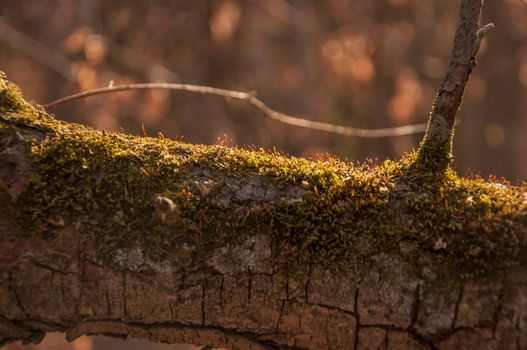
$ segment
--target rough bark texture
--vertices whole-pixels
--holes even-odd
[[[306,161],[301,164],[314,167],[307,180],[283,181],[281,172],[289,173],[296,161],[278,156],[284,167],[273,165],[267,161],[250,165],[251,173],[245,176],[221,164],[235,161],[229,155],[242,151],[213,146],[215,167],[198,162],[180,171],[164,186],[172,186],[170,191],[160,188],[148,190],[150,201],[141,212],[130,205],[141,192],[132,190],[135,183],[148,183],[164,172],[160,162],[175,156],[191,159],[195,147],[165,140],[144,139],[139,148],[155,150],[140,157],[110,145],[102,165],[94,161],[105,149],[81,137],[90,136],[103,143],[118,139],[133,151],[140,139],[104,133],[57,121],[21,99],[3,79],[0,93],[0,345],[14,341],[39,342],[47,331],[62,331],[70,341],[84,334],[102,334],[123,337],[129,336],[170,343],[185,343],[242,349],[527,349],[527,272],[525,254],[527,231],[527,198],[524,193],[499,184],[475,182],[465,186],[459,178],[454,188],[442,187],[431,193],[423,178],[396,176],[392,182],[366,182],[356,175],[326,174],[334,183],[326,189],[321,182],[311,188],[309,183],[321,178],[323,167]],[[294,240],[304,239],[309,232],[320,233],[305,244],[321,241],[336,230],[345,232],[349,228],[354,235],[338,272],[316,257],[316,251],[297,250]],[[452,198],[448,203],[441,192],[459,192],[463,186],[470,196],[463,195],[460,210],[447,217],[437,233],[431,221],[421,227],[421,216],[439,206],[438,216],[458,205]],[[194,203],[187,183],[195,183],[197,195],[220,208],[214,222],[199,226],[207,213],[216,213],[208,207],[195,213],[185,203]],[[126,179],[131,185],[116,184],[118,192],[107,191],[115,163],[144,177]],[[321,197],[317,212],[307,216],[283,211],[308,207],[313,200]],[[251,213],[259,208],[276,208],[260,221],[250,221]],[[325,218],[345,207],[337,222],[327,230]],[[429,208],[419,206],[412,212],[414,197],[421,206],[430,196],[440,198]],[[158,240],[171,242],[168,253],[155,257],[155,247],[166,247]],[[215,238],[232,229],[241,239],[222,240]],[[460,276],[466,265],[484,269],[472,275]],[[307,221],[306,232],[287,228],[296,222]],[[362,183],[377,190],[355,197]],[[115,212],[108,215],[103,202],[115,203]],[[288,235],[272,234],[277,221]],[[371,180],[372,169],[360,170],[361,176]],[[350,219],[347,213],[358,202],[363,202]],[[376,236],[397,237],[384,245]],[[375,229],[353,224],[366,219]],[[322,257],[330,254],[332,248],[322,244]],[[421,235],[411,230],[412,226],[430,231]],[[456,257],[456,246],[469,257]],[[144,226],[130,226],[139,217]],[[513,195],[512,204],[499,204]],[[235,225],[246,220],[251,223],[248,227]],[[384,211],[372,214],[378,204]],[[66,145],[71,154],[61,153]]]
[[[65,331],[67,339],[72,340],[84,334],[100,334],[135,337],[170,343],[188,343],[238,349],[515,349],[527,349],[526,315],[527,311],[527,285],[525,268],[511,271],[505,275],[463,285],[456,291],[436,289],[418,280],[394,278],[391,273],[397,274],[396,268],[381,274],[375,283],[355,284],[328,274],[293,281],[285,272],[259,270],[258,262],[252,270],[242,265],[237,271],[223,270],[217,266],[161,268],[145,262],[138,264],[139,252],[131,252],[119,269],[100,266],[85,256],[44,255],[35,249],[26,249],[18,260],[2,272],[1,304],[0,308],[2,315],[0,333],[3,344],[17,339],[37,343],[47,331]],[[257,237],[251,245],[265,249],[265,243]]]
[[[188,343],[238,349],[527,349],[527,196],[524,188],[516,190],[502,184],[465,180],[448,173],[451,137],[456,113],[479,46],[479,19],[483,0],[462,0],[452,57],[433,109],[427,134],[418,156],[372,169],[337,162],[322,164],[266,154],[215,147],[192,146],[165,140],[142,139],[96,131],[58,121],[22,100],[15,88],[0,78],[0,345],[14,341],[39,342],[47,331],[62,331],[71,340],[85,334],[138,337],[166,343]]]
[[[482,38],[492,25],[486,26],[480,30],[479,26],[484,0],[461,0],[458,23],[451,55],[447,70],[439,88],[429,120],[428,129],[421,146],[421,161],[426,160],[426,166],[443,172],[451,162],[452,142],[454,126],[457,113],[461,105],[466,83],[473,68],[476,64],[476,57]]]

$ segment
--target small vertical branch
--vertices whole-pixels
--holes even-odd
[[[482,39],[488,30],[494,27],[490,23],[480,29],[479,26],[484,0],[461,0],[458,22],[448,68],[439,88],[429,119],[427,131],[421,144],[418,153],[417,165],[429,172],[438,173],[443,173],[452,162],[452,144],[456,114],[461,105],[466,83],[473,68],[476,64],[476,57]]]

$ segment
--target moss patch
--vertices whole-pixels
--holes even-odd
[[[41,129],[45,129],[50,131],[54,129],[59,122],[54,118],[45,112],[40,106],[34,105],[24,100],[22,94],[17,86],[7,81],[4,73],[0,71],[0,115],[5,123],[9,118],[9,123],[18,124],[22,126],[27,124]]]
[[[462,277],[469,277],[524,263],[527,234],[527,201],[524,188],[517,189],[500,182],[460,178],[449,168],[440,177],[414,167],[418,154],[410,153],[398,162],[386,161],[379,165],[356,165],[335,159],[316,162],[265,151],[187,144],[162,138],[156,139],[96,131],[83,126],[63,123],[22,102],[9,103],[0,112],[4,119],[3,128],[11,129],[19,125],[42,128],[49,136],[44,141],[31,142],[32,170],[29,186],[17,203],[23,232],[28,232],[47,241],[80,240],[92,243],[92,248],[102,257],[112,255],[116,249],[141,245],[149,258],[156,260],[177,260],[174,251],[185,242],[204,254],[217,247],[240,242],[257,232],[270,234],[275,254],[289,261],[316,262],[329,266],[367,267],[381,253],[394,255],[420,270],[418,265],[424,255],[430,256],[438,270],[446,270]],[[305,192],[301,201],[283,199],[222,201],[221,190],[232,177],[249,182],[257,176],[285,192],[293,188],[303,188]],[[154,200],[159,195],[172,199],[179,218],[172,224],[163,223],[155,211]],[[208,169],[215,184],[211,190],[205,190],[196,182],[198,169]],[[17,91],[5,93],[5,83],[1,94],[13,102],[20,98]]]

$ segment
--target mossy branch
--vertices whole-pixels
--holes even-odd
[[[488,24],[480,29],[479,24],[484,0],[461,0],[458,22],[448,68],[439,88],[429,119],[427,130],[419,148],[416,166],[432,173],[441,174],[452,164],[452,145],[456,115],[461,105],[466,84],[473,68],[476,64],[476,57],[482,38],[494,25]]]
[[[0,345],[19,340],[38,343],[47,331],[64,331],[69,341],[86,333],[131,336],[170,343],[181,342],[240,350],[301,349],[352,349],[381,340],[405,349],[476,349],[491,345],[513,347],[523,334],[516,321],[522,317],[527,290],[527,208],[525,190],[476,179],[463,179],[448,171],[441,181],[417,179],[404,171],[416,156],[411,153],[398,162],[387,161],[378,166],[356,165],[334,159],[316,162],[263,151],[189,144],[162,138],[148,138],[94,130],[85,126],[62,122],[23,99],[19,91],[0,74],[0,307]]]

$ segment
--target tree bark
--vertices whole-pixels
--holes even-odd
[[[480,29],[480,19],[484,0],[461,0],[457,27],[449,63],[444,77],[439,88],[429,119],[427,132],[420,146],[419,165],[434,172],[443,173],[452,163],[452,144],[456,115],[461,105],[466,83],[476,62],[476,56],[479,50],[481,41],[488,30],[494,27],[490,23]]]
[[[527,270],[526,266],[527,200],[524,189],[514,189],[502,184],[456,178],[437,183],[426,177],[404,176],[405,160],[372,168],[360,168],[334,160],[318,163],[257,151],[247,151],[216,146],[195,146],[163,139],[141,138],[99,131],[59,121],[22,99],[15,87],[2,78],[0,82],[0,333],[0,345],[18,340],[38,343],[48,331],[64,331],[69,341],[85,334],[145,338],[158,342],[191,344],[240,349],[527,349]]]

